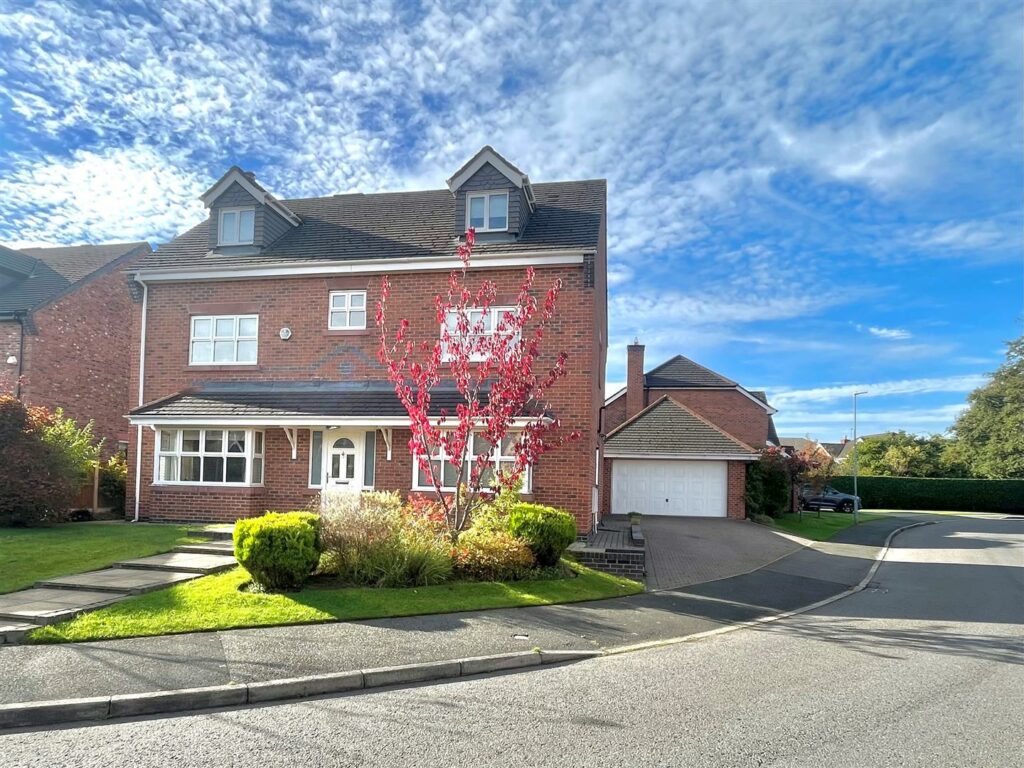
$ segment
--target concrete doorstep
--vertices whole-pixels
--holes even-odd
[[[192,712],[203,709],[236,706],[364,690],[388,686],[413,684],[566,663],[602,656],[604,652],[581,650],[547,651],[542,650],[466,658],[451,661],[431,662],[278,680],[130,694],[0,705],[0,729],[29,728],[159,714]]]

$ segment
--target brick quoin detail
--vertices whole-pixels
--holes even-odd
[[[368,330],[344,335],[328,332],[328,294],[336,286],[337,278],[305,277],[161,284],[149,284],[144,400],[149,403],[208,381],[385,381],[386,369],[377,361],[378,337],[372,314],[380,295],[381,275],[346,278],[346,288],[367,290]],[[583,438],[543,456],[533,473],[533,497],[541,503],[565,508],[575,516],[580,531],[590,530],[599,409],[603,401],[604,350],[596,329],[604,326],[603,269],[595,287],[587,287],[582,265],[537,268],[534,286],[539,298],[557,277],[564,283],[556,314],[543,340],[541,366],[550,366],[561,349],[569,353],[568,373],[551,392],[551,403],[565,430],[578,429]],[[154,432],[144,427],[141,469],[140,518],[151,520],[231,520],[277,510],[300,508],[314,500],[317,490],[308,488],[309,430],[298,431],[297,459],[292,461],[290,446],[281,427],[266,427],[265,484],[259,488],[224,488],[216,486],[159,486],[153,484]],[[259,308],[258,364],[254,366],[189,367],[188,362],[190,317],[200,305],[237,304],[240,300]],[[433,341],[440,333],[432,298],[446,289],[447,271],[391,274],[392,293],[389,303],[389,324],[393,330],[402,316],[409,320],[412,338]],[[412,485],[412,458],[408,453],[409,430],[394,429],[391,462],[386,459],[386,445],[378,432],[376,444],[375,487],[409,493]],[[525,273],[522,269],[478,270],[469,272],[471,288],[487,277],[497,282],[499,295],[515,295]],[[133,304],[132,311],[133,358],[130,391],[134,408],[138,384],[138,353],[141,304]],[[129,448],[130,471],[127,515],[134,514],[135,434]],[[293,333],[288,341],[281,340],[277,332],[287,326]]]

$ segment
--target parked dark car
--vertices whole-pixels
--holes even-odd
[[[809,510],[820,510],[824,509],[845,512],[853,512],[855,508],[859,509],[861,505],[859,497],[839,491],[831,487],[826,487],[820,490],[816,490],[810,484],[806,484],[801,487],[800,494],[800,501],[803,508]]]

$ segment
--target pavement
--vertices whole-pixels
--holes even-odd
[[[2,762],[16,768],[58,765],[153,768],[220,765],[445,766],[604,766],[620,764],[659,766],[898,766],[929,768],[936,766],[1024,766],[1017,723],[1024,700],[1024,520],[950,518],[899,534],[868,589],[815,611],[704,640],[509,675],[168,718],[113,722],[93,726],[0,735]]]
[[[620,598],[567,605],[483,611],[384,620],[225,631],[89,643],[0,647],[0,703],[27,702],[252,682],[529,650],[537,646],[547,650],[606,649],[694,634],[799,608],[850,589],[864,577],[889,534],[909,521],[894,516],[848,529],[831,541],[798,550],[757,571],[707,583]]]

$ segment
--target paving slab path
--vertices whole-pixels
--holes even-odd
[[[0,647],[0,703],[7,703],[153,691],[311,675],[541,648],[548,650],[602,649],[689,635],[794,609],[847,590],[865,577],[889,534],[911,521],[894,516],[847,529],[828,542],[811,545],[754,572],[686,587],[585,603],[352,622],[223,631],[99,642]]]
[[[234,567],[236,563],[230,541],[216,540],[207,543],[181,546],[171,552],[118,562],[108,568],[42,580],[30,588],[0,595],[0,645],[15,644],[21,641],[28,632],[39,626],[65,621],[83,613],[101,608],[130,596],[143,593]]]

